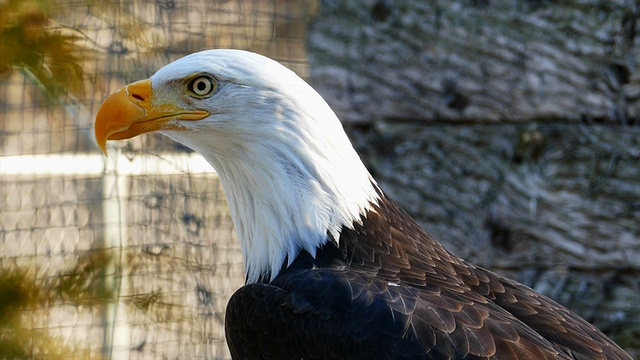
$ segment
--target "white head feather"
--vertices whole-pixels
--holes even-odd
[[[210,50],[189,55],[162,68],[151,78],[155,99],[168,100],[187,108],[197,108],[209,111],[211,115],[204,120],[180,122],[181,131],[162,131],[165,135],[197,151],[217,170],[222,182],[243,253],[247,283],[253,283],[264,277],[272,279],[278,274],[285,260],[291,263],[302,249],[315,256],[317,248],[326,242],[330,233],[336,241],[343,226],[351,227],[378,197],[375,183],[353,148],[335,114],[319,94],[293,72],[273,60],[250,52],[235,50]],[[209,74],[218,81],[218,89],[211,97],[199,99],[176,93],[185,91],[183,80],[196,74]]]

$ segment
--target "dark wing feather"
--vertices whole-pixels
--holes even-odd
[[[277,286],[270,284],[255,284],[244,286],[233,295],[227,308],[226,319],[226,337],[233,359],[422,359],[420,344],[414,339],[398,337],[404,330],[408,315],[399,311],[403,306],[396,306],[397,310],[390,310],[380,293],[363,292],[356,280],[346,281],[345,277],[324,273],[308,271],[291,275]]]
[[[599,359],[630,359],[632,358],[594,326],[563,306],[523,285],[471,264],[451,254],[429,236],[405,213],[394,203],[384,197],[378,207],[370,213],[364,226],[377,228],[376,233],[385,233],[384,228],[388,227],[390,236],[381,242],[389,242],[388,247],[399,247],[416,250],[407,252],[406,263],[415,271],[407,272],[400,271],[395,277],[404,282],[416,282],[421,270],[427,275],[426,287],[435,285],[443,291],[452,291],[474,300],[479,310],[483,301],[490,303],[488,308],[492,317],[508,316],[502,319],[508,323],[499,328],[490,328],[495,340],[500,338],[499,331],[508,329],[511,324],[525,331],[515,343],[511,343],[511,338],[504,337],[505,344],[500,344],[501,351],[506,351],[503,346],[520,347],[525,348],[534,353],[545,347],[540,347],[539,337],[549,342],[555,350],[572,358]],[[378,241],[360,241],[361,246],[377,246]],[[351,236],[359,238],[357,225]]]
[[[330,240],[313,258],[304,252],[270,284],[254,284],[243,287],[234,294],[227,308],[226,329],[227,339],[233,359],[631,359],[628,355],[597,329],[567,309],[525,286],[473,265],[447,252],[392,202],[384,199],[352,229],[344,228],[337,248]]]
[[[243,287],[234,294],[227,309],[227,340],[234,359],[438,359],[489,358],[498,356],[497,350],[505,351],[513,359],[559,359],[570,357],[560,355],[550,342],[528,329],[525,325],[491,302],[476,303],[461,294],[445,292],[439,294],[420,291],[415,288],[391,285],[381,280],[346,270],[317,269],[289,272],[271,284],[254,284]]]

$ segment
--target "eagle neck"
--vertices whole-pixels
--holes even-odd
[[[315,159],[307,159],[302,156],[310,156],[308,151],[302,154],[290,150],[289,146],[269,146],[265,148],[255,145],[229,157],[234,161],[226,161],[225,157],[215,156],[205,157],[216,168],[221,179],[243,255],[247,283],[273,280],[283,268],[288,267],[303,250],[315,258],[316,251],[330,240],[338,244],[343,228],[353,228],[377,201],[378,188],[351,146],[351,159],[342,157],[342,161],[332,162],[329,155],[314,155]],[[263,154],[270,154],[269,159]]]

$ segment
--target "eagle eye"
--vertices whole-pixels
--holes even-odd
[[[191,81],[188,85],[188,90],[195,95],[199,97],[205,97],[212,94],[216,88],[216,84],[215,80],[210,77],[206,76],[198,76]]]

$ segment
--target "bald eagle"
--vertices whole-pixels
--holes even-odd
[[[361,161],[332,110],[319,94],[294,73],[277,62],[257,54],[236,50],[211,50],[192,54],[163,67],[150,78],[133,83],[109,96],[99,110],[95,125],[96,141],[105,154],[107,140],[127,139],[154,130],[197,151],[213,166],[221,178],[243,255],[247,283],[232,295],[226,310],[225,332],[232,359],[630,359],[629,355],[592,325],[563,306],[525,286],[470,263],[450,253],[382,192]]]

